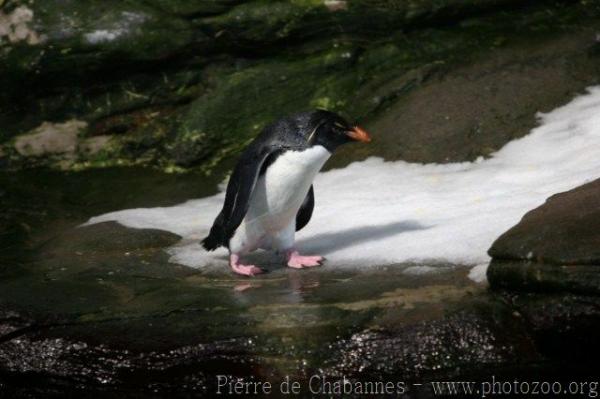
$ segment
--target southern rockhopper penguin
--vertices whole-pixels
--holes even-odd
[[[317,110],[284,117],[266,127],[245,149],[233,171],[228,184],[223,208],[215,220],[209,234],[202,242],[203,247],[210,251],[222,246],[228,247],[230,254],[229,264],[235,273],[250,276],[261,273],[262,269],[252,265],[245,265],[240,262],[240,257],[259,248],[285,253],[287,265],[293,268],[320,266],[324,258],[320,256],[301,256],[294,246],[295,232],[303,228],[310,220],[314,205],[314,194],[312,183],[316,175],[338,146],[353,141],[368,142],[372,139],[366,131],[357,126],[351,127],[343,118],[329,111]]]

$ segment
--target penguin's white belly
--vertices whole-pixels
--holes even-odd
[[[251,250],[259,246],[264,247],[274,246],[273,239],[283,239],[289,241],[290,232],[292,241],[295,230],[295,220],[297,213],[305,198],[315,177],[331,154],[323,146],[315,146],[303,151],[288,151],[279,156],[267,169],[263,176],[258,179],[251,198],[248,211],[242,223],[237,230],[230,243],[230,247],[244,247]]]
[[[323,146],[318,146],[302,151],[289,151],[279,156],[267,169],[264,175],[259,178],[252,196],[248,213],[245,222],[250,223],[258,222],[268,231],[277,231],[286,227],[291,220],[295,220],[296,215],[316,175],[331,154]]]

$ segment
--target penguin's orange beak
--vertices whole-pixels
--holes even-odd
[[[354,126],[352,129],[346,132],[347,136],[354,140],[361,142],[367,143],[371,141],[371,137],[365,130],[358,126]]]

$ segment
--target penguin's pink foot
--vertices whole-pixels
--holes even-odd
[[[238,255],[232,254],[231,253],[229,262],[232,269],[235,273],[246,276],[252,276],[263,273],[263,270],[253,265],[244,265],[239,262],[240,260]]]
[[[303,256],[298,253],[298,251],[292,250],[293,251],[288,251],[287,256],[287,265],[290,267],[299,269],[309,267],[321,266],[324,259],[322,256]]]

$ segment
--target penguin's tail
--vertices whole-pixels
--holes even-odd
[[[202,240],[201,245],[208,251],[212,251],[216,249],[222,245],[222,238],[218,237],[214,234],[212,232],[207,237]]]
[[[212,251],[222,246],[226,245],[227,240],[226,235],[225,229],[222,224],[222,216],[220,213],[215,222],[211,228],[208,236],[203,239],[201,243],[204,248],[208,251]]]

